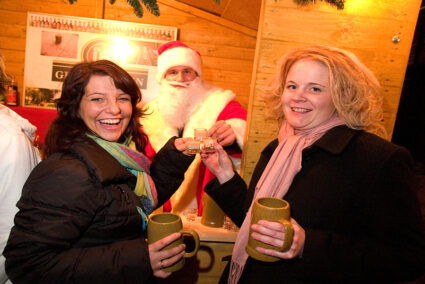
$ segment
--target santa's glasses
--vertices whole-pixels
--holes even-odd
[[[165,80],[170,81],[185,82],[194,80],[196,78],[197,74],[192,68],[183,68],[185,69],[177,68],[170,68],[165,74]]]

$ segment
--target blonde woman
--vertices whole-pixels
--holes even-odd
[[[378,82],[373,74],[352,54],[343,50],[322,46],[309,46],[292,50],[281,59],[275,76],[265,94],[265,100],[270,109],[269,116],[282,122],[277,139],[271,142],[262,152],[248,188],[242,179],[233,170],[230,162],[221,146],[217,144],[217,153],[202,153],[202,160],[217,178],[209,183],[206,190],[240,228],[233,252],[230,271],[226,270],[221,280],[231,283],[318,283],[389,283],[413,280],[424,272],[425,264],[424,236],[418,204],[411,156],[406,149],[391,143],[374,134],[386,135],[382,123],[382,93]],[[291,204],[291,222],[294,228],[293,242],[288,252],[256,248],[258,252],[280,258],[279,262],[269,263],[253,260],[245,252],[250,226],[250,213],[253,200],[265,196],[283,198]],[[279,223],[262,220],[252,227],[252,237],[264,243],[280,247],[284,238],[283,226]]]

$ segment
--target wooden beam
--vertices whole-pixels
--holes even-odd
[[[195,16],[200,17],[215,24],[221,25],[232,30],[234,30],[246,35],[250,36],[254,38],[257,36],[257,30],[253,29],[247,27],[228,20],[222,18],[188,5],[174,0],[158,0],[157,2],[171,7],[180,10],[184,12]]]

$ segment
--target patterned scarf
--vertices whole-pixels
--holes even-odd
[[[278,137],[279,143],[273,154],[256,186],[255,192],[253,200],[238,234],[233,251],[228,283],[237,283],[243,271],[248,255],[245,249],[248,240],[251,217],[252,204],[257,198],[264,197],[273,197],[282,198],[287,192],[296,174],[301,170],[302,154],[303,149],[311,145],[326,133],[329,129],[344,123],[336,114],[326,122],[312,129],[300,131],[296,131],[290,124],[284,121],[280,129]]]
[[[123,166],[130,172],[137,177],[137,182],[134,191],[142,203],[142,208],[137,206],[138,211],[142,217],[143,223],[143,230],[146,230],[147,222],[148,218],[147,217],[156,207],[158,203],[157,192],[153,181],[150,175],[150,164],[148,158],[144,155],[136,150],[134,142],[131,137],[126,139],[126,140],[123,144],[107,141],[95,136],[87,134],[91,138],[118,161]]]

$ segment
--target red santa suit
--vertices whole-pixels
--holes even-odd
[[[232,91],[219,88],[202,81],[205,90],[204,99],[197,106],[192,114],[187,119],[184,125],[183,131],[167,122],[158,110],[157,100],[153,100],[146,105],[148,115],[142,118],[141,123],[145,132],[149,136],[150,145],[154,152],[146,153],[150,156],[158,151],[172,136],[193,137],[195,128],[201,128],[210,129],[218,120],[223,120],[232,127],[235,134],[238,147],[230,147],[229,153],[237,171],[240,169],[240,160],[246,126],[246,111],[238,102],[234,101],[235,95]],[[164,211],[182,212],[185,208],[197,207],[200,215],[202,211],[202,202],[203,188],[214,176],[202,163],[199,155],[196,155],[195,159],[185,174],[185,179],[181,186],[171,198],[171,202],[164,205]]]
[[[235,134],[237,147],[229,147],[229,151],[236,170],[240,170],[240,161],[246,125],[246,111],[238,102],[234,101],[236,96],[232,91],[219,88],[211,85],[202,79],[202,62],[200,53],[179,41],[174,41],[163,44],[158,50],[158,65],[157,80],[161,85],[161,93],[157,98],[147,104],[146,116],[141,119],[141,123],[145,132],[149,138],[150,144],[147,148],[153,151],[147,151],[148,156],[158,152],[171,136],[193,137],[195,128],[204,128],[208,130],[218,121],[222,120],[231,126]],[[187,208],[197,208],[200,215],[202,211],[202,198],[204,186],[214,177],[202,163],[198,154],[185,174],[185,179],[181,186],[164,206],[164,211],[180,212]],[[175,88],[165,89],[169,83],[165,77],[169,69],[178,66],[189,67],[196,72],[196,79],[186,82],[187,90],[191,90],[179,97]]]

